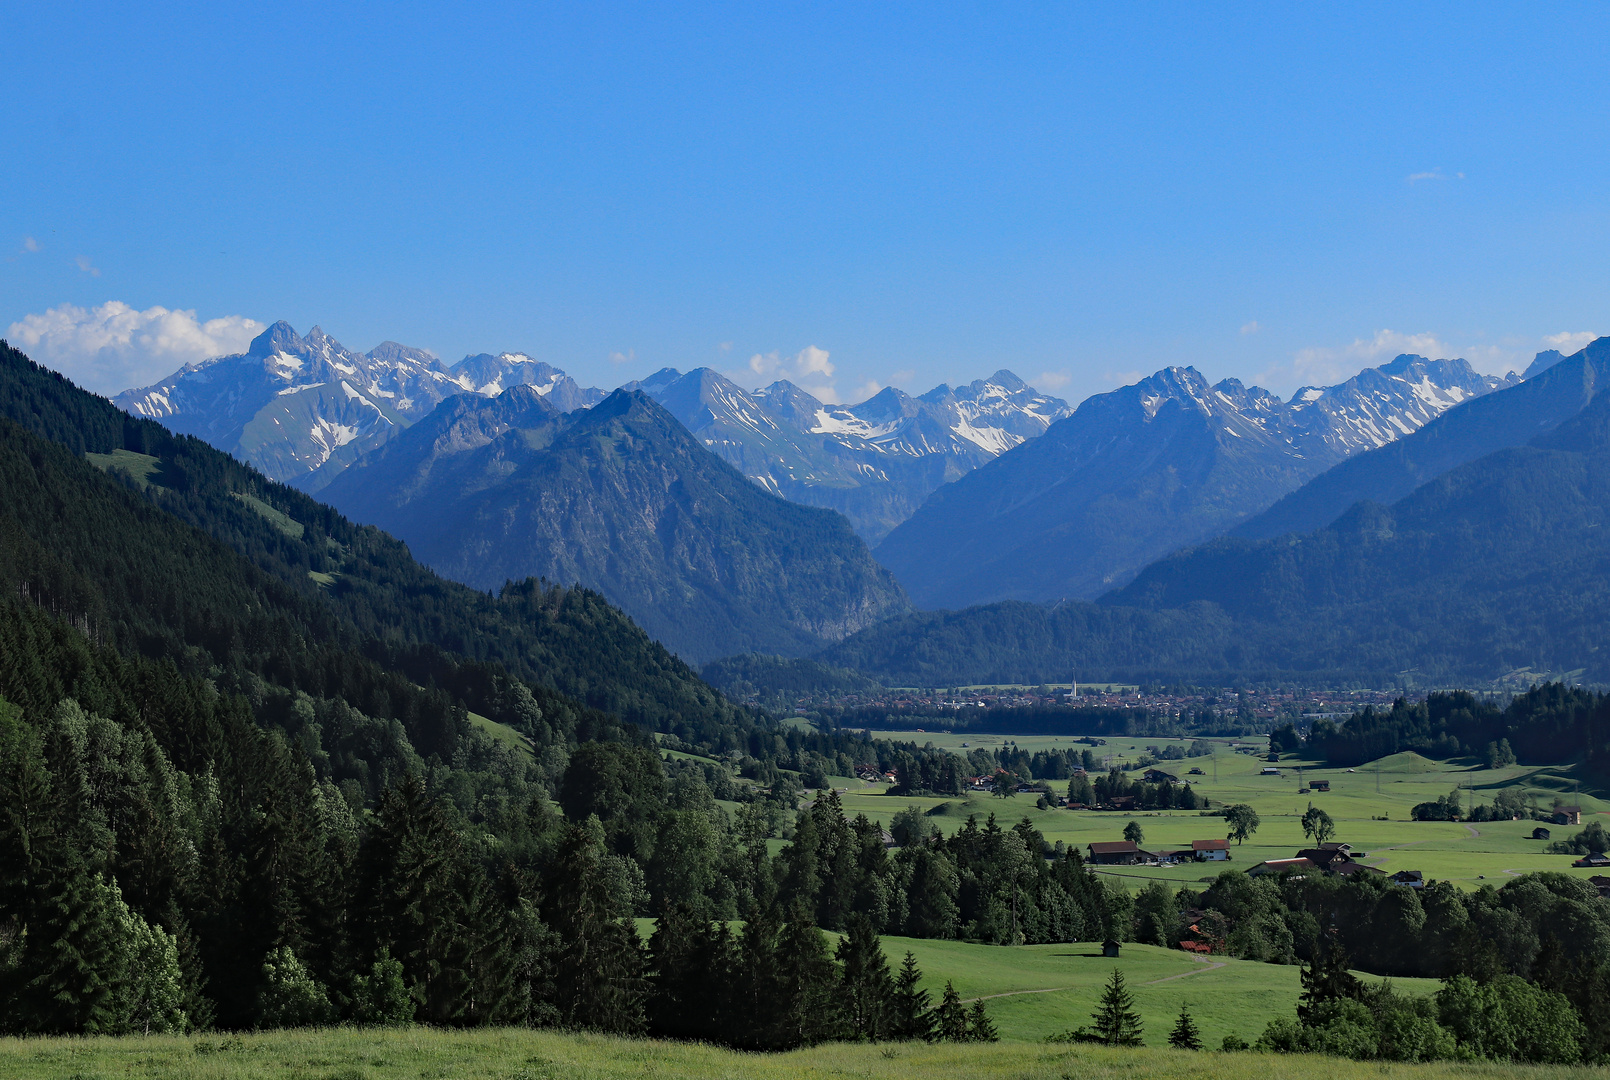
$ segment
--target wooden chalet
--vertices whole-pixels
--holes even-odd
[[[1094,842],[1088,844],[1086,862],[1095,865],[1132,865],[1143,862],[1149,855],[1142,851],[1134,841],[1126,841]]]

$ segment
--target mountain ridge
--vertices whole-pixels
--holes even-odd
[[[713,451],[765,489],[799,503],[836,510],[848,517],[858,534],[873,544],[917,509],[933,490],[1039,434],[1069,411],[1066,401],[1039,393],[1006,369],[957,389],[944,384],[916,397],[889,386],[859,404],[827,404],[785,379],[750,392],[709,367],[683,373],[668,367],[626,387],[640,388],[661,403]]]
[[[1540,432],[1549,430],[1582,411],[1610,374],[1610,338],[1601,338],[1566,358],[1551,350],[1539,354],[1524,380],[1446,413],[1399,441],[1338,464],[1230,531],[1231,536],[1260,539],[1321,528],[1363,499],[1389,504],[1444,472],[1502,448],[1523,445]]]
[[[898,576],[918,606],[956,608],[1003,599],[1043,602],[1066,598],[1090,599],[1124,583],[1157,557],[1225,532],[1341,459],[1393,441],[1463,402],[1510,384],[1510,379],[1479,375],[1463,360],[1433,360],[1406,354],[1330,388],[1303,388],[1289,401],[1231,378],[1211,385],[1192,367],[1169,367],[1130,386],[1088,399],[1038,439],[1018,446],[937,492],[878,546],[876,556]]]
[[[317,492],[361,453],[384,443],[446,399],[463,393],[492,394],[516,383],[535,386],[564,408],[582,407],[602,399],[602,392],[583,389],[563,372],[522,353],[478,354],[449,367],[430,352],[387,341],[364,355],[345,348],[316,326],[303,338],[287,323],[279,320],[253,340],[246,352],[188,364],[159,383],[117,394],[113,402],[133,415],[164,422],[176,432],[195,435],[257,467],[271,478]]]
[[[837,513],[792,503],[763,490],[705,447],[671,413],[642,391],[617,390],[591,409],[563,414],[529,388],[516,387],[493,399],[457,399],[353,466],[323,493],[351,516],[382,526],[404,539],[422,560],[447,576],[482,589],[527,576],[595,588],[680,655],[703,660],[742,651],[805,653],[907,608],[904,594]]]

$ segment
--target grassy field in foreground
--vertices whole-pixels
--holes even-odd
[[[1116,1049],[1025,1044],[963,1045],[831,1045],[776,1055],[741,1054],[705,1046],[515,1029],[444,1031],[416,1028],[397,1031],[347,1030],[290,1031],[238,1036],[0,1040],[0,1075],[13,1080],[118,1080],[125,1078],[191,1080],[543,1080],[642,1078],[717,1080],[852,1077],[897,1080],[950,1076],[1029,1080],[1309,1080],[1322,1073],[1328,1080],[1433,1080],[1498,1077],[1575,1080],[1604,1075],[1599,1069],[1456,1064],[1402,1065],[1299,1056],[1177,1051],[1165,1048]]]
[[[1600,871],[1571,868],[1571,857],[1545,853],[1545,843],[1529,836],[1538,823],[1530,821],[1464,823],[1411,821],[1410,808],[1460,787],[1464,803],[1489,802],[1502,787],[1519,786],[1534,793],[1545,808],[1558,796],[1592,814],[1610,809],[1610,803],[1577,792],[1569,769],[1514,766],[1492,770],[1469,763],[1432,761],[1406,752],[1354,770],[1325,767],[1322,763],[1289,758],[1279,763],[1281,776],[1260,776],[1266,759],[1233,751],[1221,740],[1214,756],[1165,762],[1159,766],[1191,782],[1196,791],[1217,803],[1248,803],[1263,821],[1254,838],[1233,849],[1230,868],[1243,869],[1266,859],[1290,857],[1306,845],[1300,819],[1310,803],[1325,809],[1337,824],[1337,838],[1367,853],[1365,862],[1388,872],[1411,868],[1469,889],[1536,870],[1557,870],[1586,878]],[[1187,847],[1192,840],[1225,836],[1222,820],[1192,812],[1122,814],[1096,811],[1037,810],[1034,796],[910,799],[857,790],[842,797],[847,811],[887,821],[909,803],[935,812],[933,819],[947,834],[960,827],[971,812],[983,819],[993,812],[1008,826],[1027,815],[1047,839],[1082,848],[1093,841],[1120,839],[1125,824],[1133,818],[1144,830],[1143,848]],[[1117,868],[1111,872],[1140,884],[1153,879],[1195,885],[1218,874],[1225,864],[1190,864],[1161,868]],[[1097,752],[1134,761],[1147,745],[1162,745],[1166,739],[1113,738]],[[956,750],[962,741],[997,748],[1007,736],[964,737],[934,734],[934,744]],[[1013,739],[1026,750],[1073,743],[1067,736]],[[1329,780],[1330,792],[1297,794],[1300,781]],[[1577,827],[1550,826],[1555,840],[1571,835]],[[897,733],[921,740],[917,733]]]

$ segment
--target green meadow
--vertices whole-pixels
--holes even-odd
[[[695,1080],[784,1080],[849,1077],[877,1080],[919,1080],[947,1076],[994,1080],[1308,1080],[1322,1073],[1326,1080],[1482,1080],[1501,1077],[1578,1080],[1602,1076],[1603,1070],[1577,1067],[1504,1066],[1481,1063],[1388,1064],[1296,1055],[1176,1051],[1163,1046],[1129,1049],[1035,1043],[961,1044],[833,1044],[776,1055],[745,1054],[707,1046],[522,1029],[441,1030],[411,1028],[396,1030],[294,1030],[236,1036],[0,1039],[0,1075],[12,1080],[448,1080]]]
[[[1598,872],[1570,867],[1570,856],[1545,854],[1545,841],[1530,839],[1536,821],[1460,823],[1411,821],[1410,808],[1460,787],[1464,804],[1489,803],[1500,788],[1518,785],[1535,794],[1546,809],[1557,796],[1589,813],[1604,813],[1610,804],[1580,791],[1569,767],[1512,766],[1493,770],[1473,762],[1438,762],[1405,752],[1353,770],[1326,767],[1320,762],[1289,757],[1278,764],[1281,776],[1264,776],[1265,755],[1237,753],[1226,740],[1216,740],[1213,756],[1161,762],[1158,767],[1191,782],[1198,793],[1218,803],[1245,803],[1253,806],[1262,821],[1258,832],[1242,845],[1233,845],[1230,864],[1191,863],[1173,867],[1123,867],[1102,871],[1140,883],[1155,879],[1194,886],[1228,866],[1240,870],[1264,860],[1290,857],[1306,845],[1300,819],[1310,804],[1324,808],[1336,824],[1336,837],[1367,853],[1363,861],[1389,873],[1410,868],[1469,889],[1537,870],[1554,870],[1586,877]],[[847,811],[886,821],[907,804],[922,806],[946,834],[961,826],[969,814],[995,815],[1006,825],[1028,816],[1047,839],[1082,848],[1093,841],[1118,840],[1127,821],[1136,820],[1144,831],[1143,848],[1187,847],[1192,840],[1226,836],[1222,820],[1193,811],[1124,813],[1036,809],[1034,795],[993,796],[981,793],[965,799],[897,798],[883,792],[851,791],[842,796]],[[967,736],[939,733],[878,733],[962,752],[962,743],[995,749],[1010,741],[1028,751],[1076,745],[1068,736]],[[1124,737],[1093,749],[1099,755],[1134,762],[1149,745],[1166,746],[1171,740]],[[1300,781],[1329,780],[1331,791],[1298,794]],[[1576,827],[1547,825],[1556,840],[1576,832]],[[1201,768],[1201,776],[1188,776],[1190,768]]]
[[[1103,988],[1115,968],[1123,971],[1151,1043],[1163,1043],[1182,1006],[1188,1008],[1200,1027],[1205,1044],[1218,1047],[1228,1034],[1254,1041],[1272,1018],[1292,1015],[1300,993],[1299,968],[1217,957],[1203,961],[1181,951],[1126,943],[1117,959],[1103,957],[1099,944],[1083,943],[1007,947],[885,936],[883,946],[893,968],[908,949],[915,955],[924,975],[924,983],[936,1000],[946,981],[951,981],[964,999],[984,998],[1003,1041],[1037,1041],[1088,1023]],[[1392,985],[1407,993],[1434,993],[1440,984],[1434,980],[1398,979]]]

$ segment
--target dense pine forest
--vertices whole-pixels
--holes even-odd
[[[880,934],[966,939],[999,945],[1112,938],[1168,944],[1183,918],[1217,933],[1224,952],[1279,963],[1302,963],[1311,987],[1302,1023],[1269,1036],[1276,1050],[1335,1045],[1365,1029],[1389,1033],[1422,1006],[1368,994],[1343,979],[1342,958],[1369,971],[1446,978],[1496,1016],[1567,1002],[1588,1030],[1562,1028],[1590,1060],[1606,1051],[1592,1022],[1610,999],[1610,905],[1582,881],[1535,874],[1466,895],[1443,886],[1418,893],[1370,880],[1256,881],[1232,870],[1209,888],[1128,892],[1049,843],[1028,823],[972,814],[948,837],[929,814],[904,809],[885,822],[848,817],[830,790],[799,811],[797,795],[865,765],[896,773],[901,792],[958,792],[968,769],[1076,785],[1093,760],[1007,748],[967,758],[844,729],[786,729],[765,714],[731,704],[596,595],[539,582],[512,583],[494,595],[443,582],[401,546],[191,440],[131,419],[9,350],[0,355],[0,1025],[9,1033],[182,1031],[349,1023],[528,1024],[711,1039],[760,1050],[840,1038],[991,1038],[983,1009],[926,986],[912,963],[892,969],[879,947]],[[1501,711],[1455,696],[1358,718],[1357,737],[1442,751],[1507,741],[1516,754],[1598,745],[1605,699],[1549,687]],[[1309,734],[1337,754],[1378,752],[1376,744],[1348,746],[1355,725]],[[1559,1037],[1492,1055],[1558,1061]],[[1096,778],[1156,799],[1120,773]],[[655,917],[646,943],[633,920]]]

